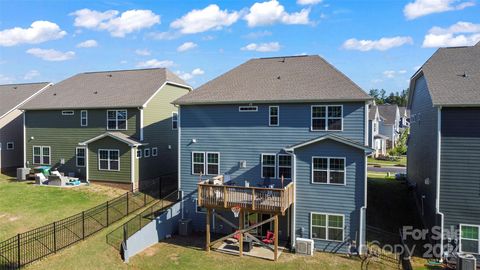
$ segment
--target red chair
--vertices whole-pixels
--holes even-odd
[[[235,233],[237,234],[233,235],[233,238],[237,240],[238,241],[240,241],[240,234],[239,232],[238,234],[239,230],[236,230]]]
[[[274,242],[275,236],[273,232],[269,231],[267,231],[267,235],[262,240],[263,243],[268,244],[273,244]]]

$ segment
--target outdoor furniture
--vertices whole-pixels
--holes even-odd
[[[273,232],[269,231],[267,231],[267,235],[262,240],[263,243],[268,244],[273,244],[274,242],[274,240],[275,236]]]
[[[248,238],[244,238],[243,241],[243,252],[250,252],[253,248],[253,240]]]
[[[38,185],[42,185],[46,182],[48,181],[48,180],[43,173],[35,173],[35,183]]]

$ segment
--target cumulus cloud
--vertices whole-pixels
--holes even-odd
[[[78,44],[77,43],[77,47],[82,48],[88,48],[97,47],[98,45],[97,41],[93,40],[87,40],[85,41]]]
[[[384,77],[391,79],[392,79],[398,76],[399,75],[406,74],[407,71],[405,70],[397,70],[399,71],[393,70],[387,70],[383,72]]]
[[[255,43],[251,43],[241,48],[241,50],[248,51],[267,52],[272,52],[279,51],[281,46],[280,45],[278,42],[272,42],[268,43],[263,43],[259,44]]]
[[[203,9],[195,9],[189,12],[185,15],[171,23],[170,26],[175,29],[179,29],[181,33],[186,34],[191,34],[203,32],[211,30],[219,30],[223,28],[231,25],[239,19],[240,15],[238,12],[234,11],[230,12],[227,10],[220,10],[219,6],[215,4],[212,4]]]
[[[297,4],[302,5],[314,5],[322,2],[324,0],[297,0]]]
[[[97,30],[104,30],[109,32],[113,37],[123,37],[127,34],[147,28],[149,28],[156,24],[160,23],[160,16],[155,14],[150,10],[128,10],[120,14],[117,10],[110,10],[103,12],[87,9],[81,9],[70,14],[75,17],[74,25],[78,27]]]
[[[354,38],[346,40],[342,46],[344,49],[351,50],[367,51],[374,50],[384,51],[395,47],[399,47],[408,44],[413,44],[413,38],[406,36],[398,36],[394,37],[384,37],[378,40],[359,40]]]
[[[194,78],[195,77],[205,74],[204,73],[203,69],[197,68],[189,72],[176,71],[176,74],[182,79],[186,81],[188,81]]]
[[[57,50],[51,49],[32,48],[26,51],[29,54],[47,61],[63,61],[71,59],[75,56],[75,52],[71,51],[63,52]]]
[[[147,49],[138,49],[134,51],[136,52],[135,53],[138,55],[143,56],[147,56],[151,55],[151,51]]]
[[[144,61],[137,63],[136,67],[143,68],[165,68],[170,67],[174,65],[174,62],[170,60],[165,60],[149,59],[151,60]]]
[[[147,36],[153,39],[158,40],[173,40],[178,38],[182,35],[180,34],[182,33],[176,32],[166,31],[168,32],[151,32],[147,34]]]
[[[252,32],[245,35],[242,37],[249,39],[256,39],[272,35],[272,32],[268,31],[264,30],[266,31],[262,31]]]
[[[0,45],[5,47],[14,46],[20,44],[36,44],[44,42],[51,40],[55,40],[63,38],[68,32],[61,30],[57,24],[47,21],[36,21],[31,24],[29,28],[16,27],[0,31]]]
[[[13,83],[14,79],[10,77],[3,74],[0,74],[0,83],[3,84],[8,84]]]
[[[276,23],[293,24],[306,24],[310,23],[309,18],[310,9],[303,9],[299,12],[295,12],[291,13],[286,12],[284,6],[280,4],[277,0],[266,1],[268,2],[257,3],[253,4],[250,8],[248,14],[246,14],[244,18],[247,22],[248,26],[251,27],[266,25],[271,25]]]
[[[184,43],[177,48],[178,53],[179,52],[182,52],[193,49],[193,48],[197,47],[197,44],[193,42],[186,42]]]
[[[474,45],[480,41],[480,24],[475,24],[468,22],[463,22],[461,21],[447,28],[435,27],[431,28],[428,32],[424,39],[422,47],[427,48],[459,46],[467,46]]]
[[[24,80],[31,80],[39,76],[40,76],[40,72],[36,70],[31,70],[27,72],[24,76]]]
[[[460,4],[458,0],[415,0],[414,2],[410,2],[405,6],[403,11],[405,16],[408,20],[412,20],[420,17],[435,13],[438,13],[455,10],[461,10],[468,7],[474,6],[476,4],[472,1],[460,2]]]

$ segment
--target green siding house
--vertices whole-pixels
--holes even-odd
[[[176,173],[178,158],[177,150],[178,122],[177,108],[171,102],[190,91],[191,87],[169,70],[163,68],[96,72],[81,73],[52,86],[21,107],[25,112],[25,144],[24,165],[28,167],[47,165],[57,169],[61,172],[89,181],[105,182],[129,188],[136,188],[141,180],[152,179],[162,174]]]

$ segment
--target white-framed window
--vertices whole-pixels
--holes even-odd
[[[151,152],[150,148],[145,148],[144,151],[144,157],[146,158],[150,157]]]
[[[258,106],[239,106],[239,112],[257,112],[258,110]]]
[[[274,154],[262,154],[261,157],[261,177],[264,178],[276,178],[276,155]]]
[[[311,131],[339,131],[343,130],[343,105],[311,105]]]
[[[81,127],[85,127],[88,126],[88,111],[86,110],[81,110],[80,115],[80,121]]]
[[[62,115],[65,116],[70,116],[74,115],[74,111],[72,110],[62,110]]]
[[[312,212],[310,217],[311,225],[311,238],[314,239],[342,242],[344,241],[344,215],[338,214],[314,213]]]
[[[14,150],[14,142],[7,142],[6,145],[6,150]]]
[[[205,174],[205,153],[203,152],[192,152],[192,174],[198,175],[201,174]]]
[[[374,120],[373,125],[373,131],[374,133],[377,132],[377,124]]]
[[[120,171],[120,151],[116,149],[98,149],[98,154],[99,170],[114,171]]]
[[[345,185],[346,181],[346,177],[345,168],[346,158],[330,157],[312,157],[312,183],[327,184]]]
[[[279,126],[279,106],[269,106],[269,126]]]
[[[137,159],[142,158],[143,151],[140,149],[138,149],[136,153],[136,155]]]
[[[283,154],[279,154],[278,157],[278,178],[281,178],[282,176],[287,179],[291,179],[292,175],[292,157],[291,155]]]
[[[471,253],[476,254],[480,254],[480,225],[476,225],[460,224],[460,252]]]
[[[33,146],[33,154],[32,152],[33,160],[33,164],[46,165],[50,165],[51,161],[51,150],[50,146]]]
[[[178,129],[178,112],[172,112],[172,129],[174,130]]]
[[[199,206],[198,203],[198,199],[195,199],[195,212],[198,213],[203,214],[207,213],[207,209],[204,207]]]
[[[110,130],[127,130],[127,110],[108,110],[107,113],[107,129]]]
[[[158,147],[153,147],[152,150],[152,157],[154,157],[158,156]]]
[[[82,147],[77,147],[76,150],[76,166],[79,167],[85,167],[86,165],[86,148]]]
[[[207,155],[206,172],[207,175],[219,175],[220,169],[219,171],[220,158],[220,154],[215,152],[207,152],[206,155]]]

